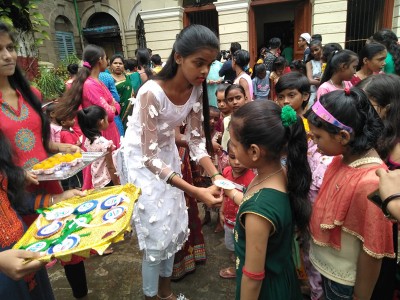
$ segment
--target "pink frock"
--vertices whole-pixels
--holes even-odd
[[[120,114],[120,104],[113,99],[112,95],[104,84],[100,81],[95,80],[93,77],[88,77],[84,84],[83,89],[83,94],[82,107],[84,108],[88,107],[92,105],[97,105],[104,108],[106,110],[108,117],[109,126],[106,130],[102,131],[102,135],[108,140],[112,140],[117,149],[120,145],[120,136],[116,125],[114,121],[114,116]],[[83,190],[90,189],[92,188],[92,181],[91,177],[90,168],[84,168],[83,173],[84,177]],[[114,105],[116,109],[116,112],[113,112],[112,105]]]

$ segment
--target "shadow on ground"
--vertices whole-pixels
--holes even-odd
[[[134,237],[114,245],[114,254],[107,256],[97,256],[87,259],[85,263],[89,292],[87,299],[94,300],[129,300],[144,299],[141,287],[142,282],[141,275],[141,253],[138,247],[136,238]],[[234,299],[235,287],[235,279],[221,279],[218,272],[221,268],[233,265],[229,257],[229,253],[224,244],[224,236],[223,232],[217,233],[213,232],[216,222],[216,214],[212,212],[213,222],[209,225],[204,226],[203,230],[205,238],[207,255],[207,260],[205,264],[197,265],[195,272],[172,284],[174,292],[178,293],[182,292],[191,300],[227,300]],[[65,300],[74,299],[62,267],[58,264],[48,270],[49,275],[55,296],[57,300]],[[204,211],[199,204],[200,212]]]

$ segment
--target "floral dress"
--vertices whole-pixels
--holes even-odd
[[[133,218],[139,242],[140,249],[144,251],[146,260],[162,260],[172,257],[183,245],[189,235],[187,209],[183,191],[165,183],[173,171],[181,175],[181,163],[178,150],[175,144],[175,128],[180,126],[184,120],[187,125],[186,138],[189,146],[191,159],[198,161],[208,155],[206,149],[202,126],[202,87],[194,87],[190,96],[186,103],[178,106],[172,103],[156,81],[150,80],[140,88],[132,114],[128,119],[127,129],[119,151],[117,155],[117,168],[122,184],[129,182],[141,188],[142,193],[135,206]]]

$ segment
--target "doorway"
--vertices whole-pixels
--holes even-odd
[[[258,56],[260,48],[268,46],[269,38],[278,37],[282,40],[282,45],[293,45],[295,57],[297,59],[302,57],[302,50],[297,48],[297,37],[303,32],[311,32],[311,9],[310,0],[295,1],[281,0],[253,0],[250,5],[249,16],[249,24],[249,48],[251,59],[251,64],[253,65]]]

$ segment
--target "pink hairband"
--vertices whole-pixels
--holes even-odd
[[[91,69],[92,68],[89,62],[85,61],[83,62],[83,66],[89,68],[87,69]]]
[[[347,131],[350,133],[354,132],[352,131],[354,130],[350,127],[343,124],[339,121],[326,110],[322,105],[319,100],[312,106],[312,109],[316,115],[325,121],[337,127]]]

